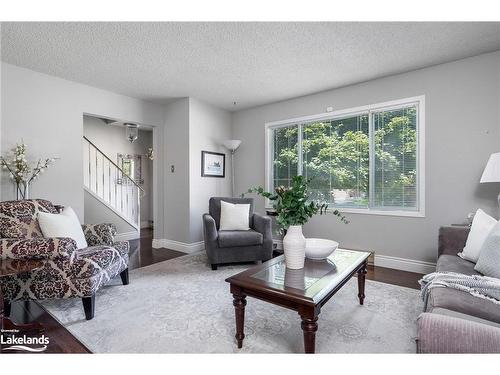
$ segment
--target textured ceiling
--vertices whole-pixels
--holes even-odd
[[[176,23],[168,22],[146,23],[21,23],[3,22],[2,27],[2,60],[9,63],[138,98],[158,102],[165,102],[177,97],[192,96],[230,110],[236,110],[351,84],[500,49],[500,23],[229,23]]]

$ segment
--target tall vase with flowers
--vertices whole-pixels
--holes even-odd
[[[317,214],[323,215],[330,212],[342,222],[348,224],[347,218],[336,209],[329,211],[327,203],[308,200],[308,185],[310,181],[302,176],[294,176],[289,187],[280,186],[276,187],[273,193],[265,191],[261,186],[248,189],[248,193],[256,193],[270,200],[277,215],[276,220],[281,233],[286,232],[283,242],[286,266],[291,269],[300,269],[304,267],[305,249],[305,238],[302,232],[302,226],[313,216]]]
[[[27,160],[26,154],[27,152],[27,145],[22,142],[13,148],[10,155],[6,156],[0,156],[0,164],[4,170],[8,172],[10,177],[14,184],[16,192],[16,200],[27,199],[30,197],[30,186],[57,158],[50,158],[40,159],[32,166]]]

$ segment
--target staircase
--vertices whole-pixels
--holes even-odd
[[[89,139],[84,136],[83,141],[84,189],[137,230],[140,230],[140,198],[144,195],[144,190],[132,179],[115,163],[94,144]]]

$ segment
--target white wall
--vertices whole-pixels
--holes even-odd
[[[141,199],[140,214],[141,218],[141,222],[153,220],[153,202],[152,191],[153,163],[146,155],[148,148],[153,147],[153,138],[151,130],[143,130],[139,129],[139,135],[137,140],[132,143],[127,140],[125,136],[125,127],[119,126],[108,125],[102,120],[98,118],[90,116],[84,116],[83,122],[84,130],[84,135],[111,159],[116,163],[118,163],[117,157],[118,153],[136,155],[141,155],[142,176],[144,183],[140,186],[144,189],[144,194]],[[87,215],[96,215],[93,213],[89,213],[86,205],[85,207],[85,220],[87,220]]]
[[[167,105],[165,109],[165,125],[160,136],[165,147],[160,152],[162,156],[158,156],[162,161],[158,166],[160,177],[164,180],[165,192],[158,203],[163,209],[163,217],[164,227],[158,228],[155,224],[154,247],[168,247],[184,251],[191,251],[198,249],[203,238],[202,233],[202,214],[208,210],[208,199],[213,196],[230,196],[230,162],[226,166],[226,178],[201,177],[201,151],[228,152],[221,145],[223,141],[231,137],[231,118],[229,112],[192,98],[183,98]],[[172,164],[176,171],[170,172]]]
[[[32,186],[32,197],[45,198],[57,203],[73,207],[82,221],[84,216],[84,205],[82,157],[83,115],[90,114],[158,126],[162,126],[164,119],[163,106],[150,103],[33,71],[8,64],[2,62],[1,101],[2,110],[1,115],[1,148],[3,153],[22,139],[28,145],[29,155],[33,158],[49,156],[57,156],[61,158]],[[6,174],[2,172],[2,183],[1,200],[14,199],[14,190]]]
[[[215,107],[194,98],[189,98],[189,132],[190,178],[189,182],[190,192],[190,243],[202,241],[202,214],[208,211],[208,206],[209,198],[215,196],[231,196],[231,160],[229,151],[222,144],[223,140],[231,139],[231,117],[229,112]],[[225,178],[207,177],[201,177],[201,151],[207,151],[225,153],[226,155]]]
[[[244,172],[236,173],[236,193],[245,191],[248,187],[265,184],[264,125],[267,122],[321,113],[330,105],[336,110],[420,95],[426,95],[426,218],[416,218],[349,214],[350,225],[341,224],[335,217],[316,216],[304,228],[306,236],[336,239],[346,248],[373,250],[376,254],[428,262],[436,262],[438,226],[463,222],[468,213],[480,207],[497,216],[496,196],[500,188],[500,184],[479,184],[480,176],[490,153],[500,151],[500,52],[496,52],[371,81],[364,83],[237,112],[232,114],[233,138],[243,140],[235,156],[235,170]],[[263,199],[256,198],[257,210],[264,211]]]

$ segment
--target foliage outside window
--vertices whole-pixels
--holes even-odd
[[[280,186],[288,187],[294,175],[302,175],[311,181],[309,187],[310,199],[325,202],[336,208],[390,211],[419,211],[419,165],[418,161],[419,101],[404,103],[388,108],[372,106],[368,109],[345,115],[335,115],[317,120],[301,121],[269,127],[270,155],[270,190]]]

